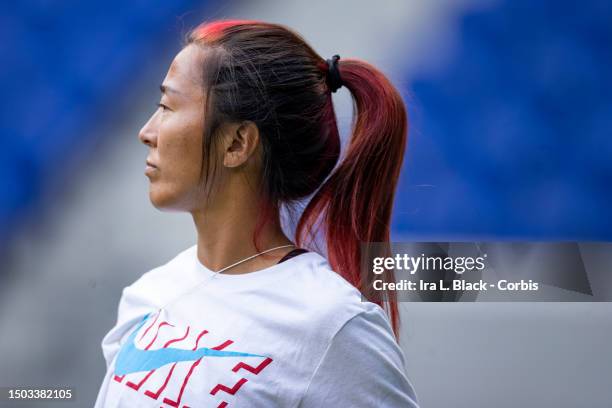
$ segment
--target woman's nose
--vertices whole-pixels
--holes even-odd
[[[156,142],[156,138],[157,132],[152,125],[153,117],[151,117],[147,123],[142,127],[138,135],[139,140],[144,144],[148,146],[154,146]]]

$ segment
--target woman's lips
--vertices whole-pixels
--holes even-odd
[[[154,173],[158,170],[157,166],[148,161],[146,163],[145,171],[145,175],[150,175]]]

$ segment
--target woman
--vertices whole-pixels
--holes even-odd
[[[366,62],[336,57],[325,61],[295,33],[282,26],[255,21],[221,21],[201,25],[190,33],[161,85],[162,97],[157,109],[138,135],[149,150],[145,172],[150,181],[150,199],[156,208],[191,212],[197,232],[197,243],[164,265],[148,272],[122,292],[116,325],[101,342],[108,370],[97,399],[96,407],[200,406],[205,407],[417,407],[415,394],[404,372],[403,356],[394,336],[398,326],[397,303],[392,295],[385,304],[388,314],[376,303],[361,300],[374,278],[359,272],[360,242],[388,242],[393,197],[405,147],[407,123],[405,109],[399,93],[380,72]],[[350,89],[357,111],[350,143],[339,166],[340,142],[331,95],[341,86]],[[313,194],[297,225],[295,244],[282,230],[278,210]],[[329,261],[310,248],[319,228],[325,232]]]

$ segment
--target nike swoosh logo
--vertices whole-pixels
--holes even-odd
[[[117,357],[115,368],[115,374],[120,376],[126,374],[142,371],[149,371],[163,366],[167,364],[186,361],[194,361],[204,357],[266,357],[261,355],[241,352],[217,350],[205,347],[194,350],[189,350],[174,348],[166,348],[151,350],[144,350],[140,349],[135,346],[135,340],[137,333],[144,324],[151,314],[147,314],[134,330],[122,347]]]

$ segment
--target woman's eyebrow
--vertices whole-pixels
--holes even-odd
[[[162,84],[160,86],[160,90],[162,94],[173,93],[178,95],[182,95],[182,93],[175,89],[166,85]]]

